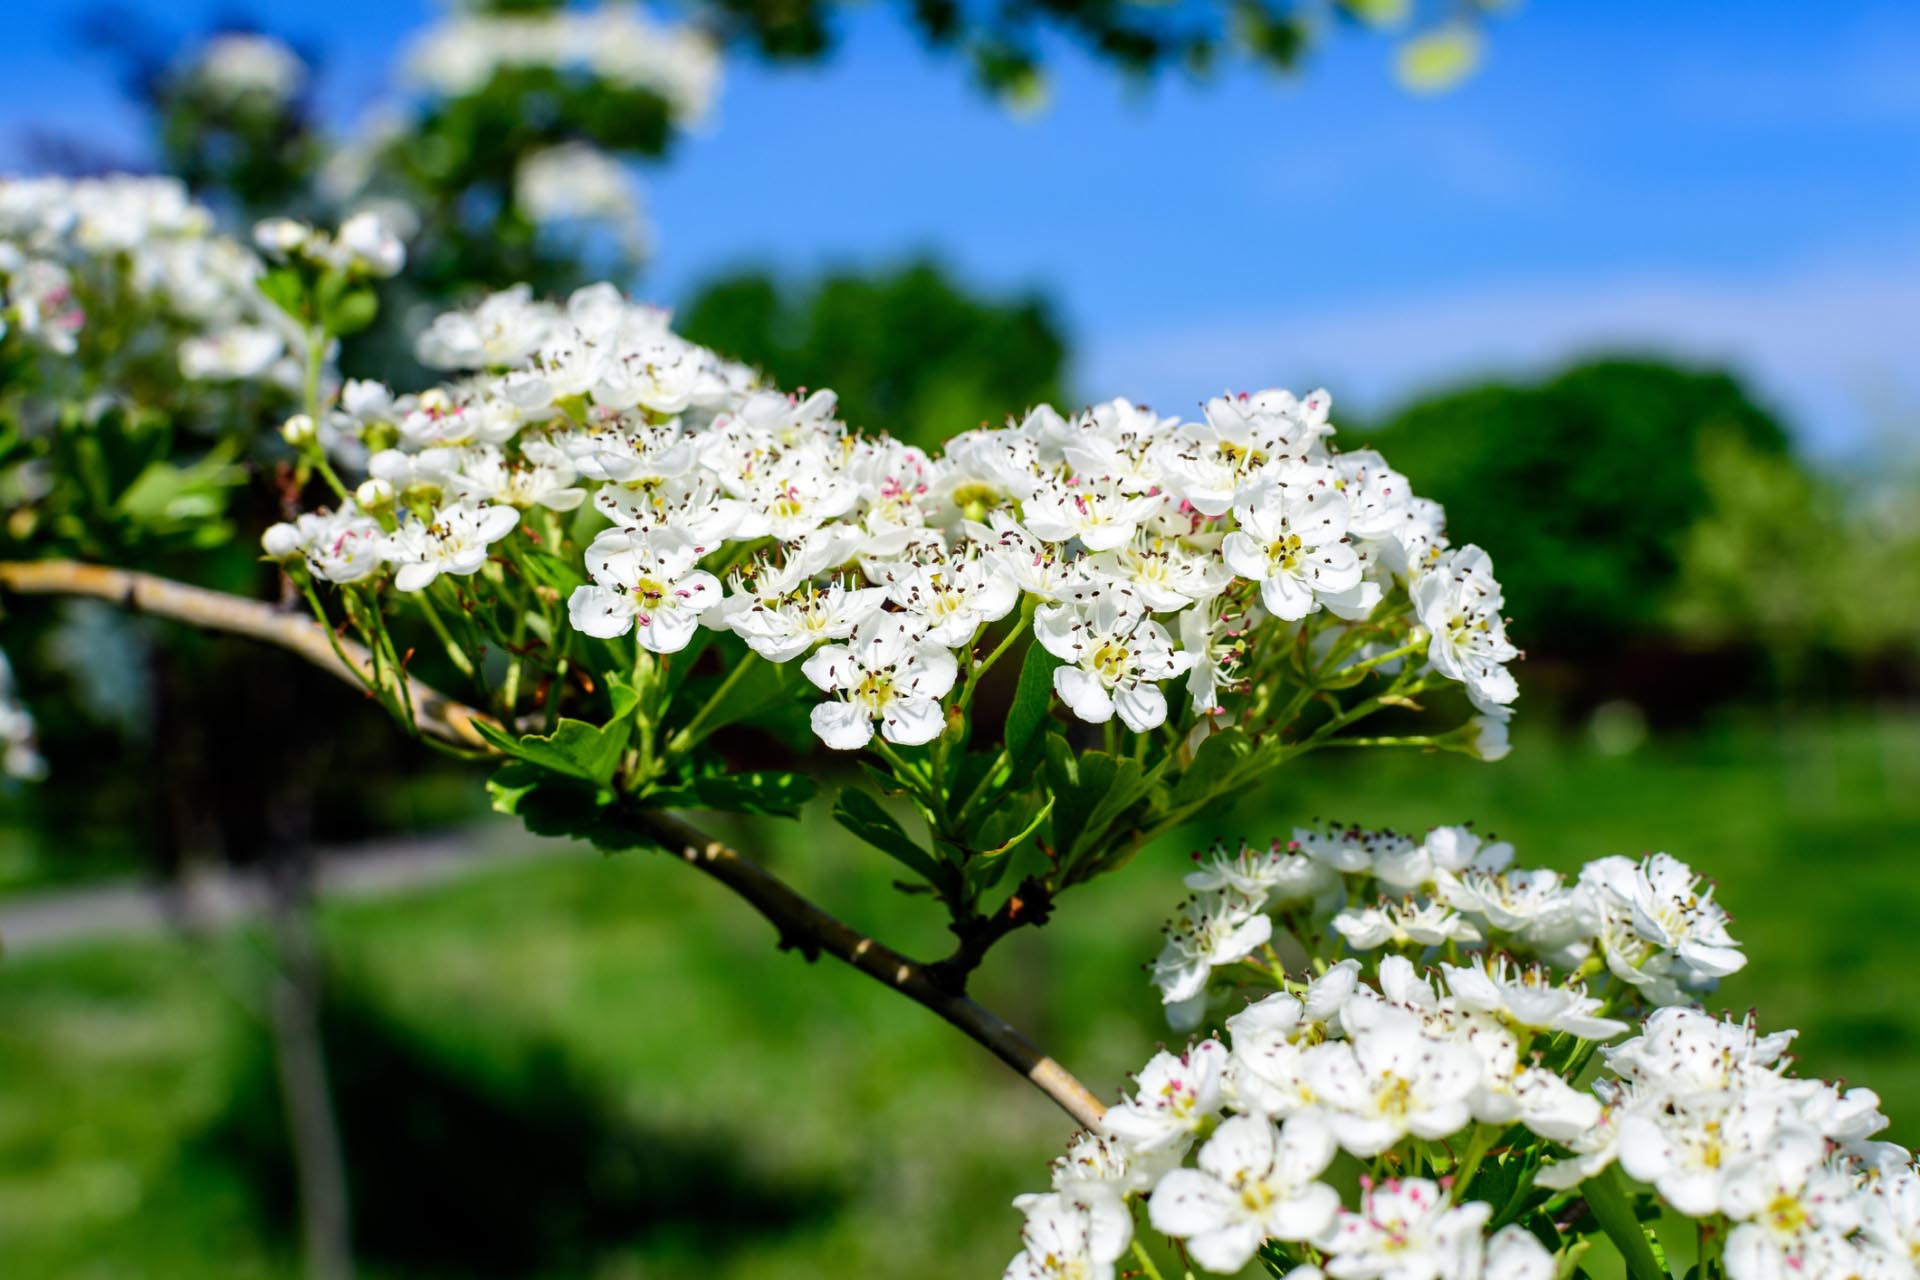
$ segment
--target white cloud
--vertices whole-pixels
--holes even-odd
[[[1888,405],[1920,404],[1920,245],[1866,261],[1857,256],[1811,262],[1773,275],[1731,279],[1652,272],[1495,285],[1306,311],[1295,305],[1160,332],[1129,334],[1093,344],[1083,363],[1084,383],[1102,395],[1125,394],[1176,412],[1221,389],[1326,385],[1339,400],[1372,412],[1422,391],[1486,375],[1526,376],[1582,355],[1605,351],[1654,352],[1689,361],[1724,364],[1747,376],[1759,395],[1777,407],[1813,449],[1829,455],[1860,447],[1871,437]]]

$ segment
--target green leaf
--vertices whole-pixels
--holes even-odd
[[[864,841],[898,861],[933,885],[944,888],[952,882],[950,870],[914,841],[871,795],[854,788],[845,788],[839,793],[832,814],[839,823]]]
[[[1032,818],[1021,830],[996,847],[980,851],[979,856],[983,858],[1000,858],[1020,848],[1032,838],[1052,812],[1057,801],[1057,797],[1049,797]]]
[[[612,779],[628,742],[638,701],[632,685],[622,677],[610,674],[607,678],[614,713],[604,726],[562,717],[551,735],[516,736],[482,721],[475,727],[494,747],[511,756],[571,778],[605,787]]]
[[[1046,740],[1044,775],[1055,802],[1052,821],[1055,851],[1063,860],[1094,845],[1116,818],[1144,795],[1154,775],[1147,775],[1138,761],[1097,751],[1074,754],[1060,735],[1051,733]]]
[[[1008,760],[1016,764],[1023,760],[1036,737],[1050,720],[1053,673],[1063,662],[1035,641],[1030,645],[1023,663],[1005,725],[1005,745]]]
[[[752,813],[775,817],[796,818],[818,791],[816,782],[806,775],[779,771],[756,771],[740,773],[713,773],[678,785],[657,787],[648,791],[641,801],[648,807],[702,809],[715,811]]]
[[[372,289],[364,286],[348,290],[330,301],[322,310],[321,321],[327,331],[337,336],[347,336],[363,330],[373,322],[378,312],[378,298]]]
[[[1254,744],[1240,728],[1231,726],[1211,734],[1203,741],[1172,790],[1171,808],[1176,811],[1198,804],[1227,789],[1237,781],[1236,775],[1252,754]]]
[[[1667,1272],[1656,1259],[1653,1249],[1629,1199],[1625,1182],[1617,1165],[1581,1183],[1580,1191],[1602,1228],[1626,1261],[1628,1272],[1634,1280],[1668,1280]]]
[[[279,309],[295,319],[304,323],[306,319],[305,308],[305,289],[299,273],[290,267],[280,267],[266,273],[257,284],[260,292]]]

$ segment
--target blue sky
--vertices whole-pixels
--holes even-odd
[[[1089,396],[1124,394],[1175,411],[1225,387],[1322,382],[1364,410],[1477,372],[1525,372],[1596,347],[1654,348],[1738,365],[1828,455],[1859,453],[1882,430],[1920,431],[1920,5],[1531,0],[1492,24],[1485,66],[1467,86],[1440,98],[1410,98],[1392,83],[1384,41],[1338,38],[1288,83],[1247,68],[1201,86],[1170,78],[1142,92],[1069,54],[1056,65],[1050,108],[1030,119],[1007,114],[971,90],[957,65],[924,55],[882,11],[849,22],[842,55],[821,69],[730,65],[717,119],[646,180],[663,250],[646,290],[670,302],[711,271],[747,262],[799,269],[936,251],[985,285],[1041,288],[1056,300],[1077,344],[1076,385]],[[78,55],[56,4],[9,17],[14,39],[0,58],[0,165],[18,167],[30,127],[84,134],[137,159],[139,120],[119,99],[104,65]],[[379,95],[397,47],[434,9],[408,0],[262,5],[276,29],[324,52],[327,110],[343,122]],[[187,2],[148,9],[181,31],[235,5]]]

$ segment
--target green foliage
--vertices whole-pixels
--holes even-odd
[[[897,821],[871,796],[856,788],[849,787],[841,791],[835,803],[833,817],[844,827],[866,843],[893,858],[929,884],[945,892],[951,890],[954,882],[950,866],[938,861],[907,834]]]
[[[1452,539],[1483,545],[1493,555],[1520,643],[1572,654],[1603,650],[1660,625],[1691,527],[1711,511],[1714,496],[1702,471],[1706,441],[1735,439],[1756,452],[1785,461],[1787,432],[1733,377],[1649,360],[1609,359],[1578,365],[1536,384],[1490,383],[1423,400],[1388,419],[1372,437],[1400,471],[1419,478],[1419,491],[1447,506]]]
[[[41,459],[50,482],[43,491],[14,505],[0,542],[30,544],[34,555],[57,553],[114,560],[122,564],[152,563],[180,552],[220,548],[235,536],[227,511],[248,475],[238,461],[243,446],[231,437],[197,453],[179,441],[170,417],[127,403],[66,404],[57,431],[29,436],[0,408],[0,456],[13,463],[31,457]]]
[[[1000,299],[973,294],[931,260],[869,275],[841,271],[804,284],[788,283],[763,272],[745,272],[710,282],[678,313],[676,328],[690,340],[757,365],[783,386],[829,385],[839,394],[841,416],[851,425],[886,431],[925,447],[1025,405],[1061,401],[1067,343],[1048,305],[1037,297]]]
[[[1007,0],[992,6],[968,6],[953,0],[916,0],[896,6],[905,21],[928,47],[961,52],[980,87],[1016,104],[1031,102],[1043,92],[1048,45],[1072,44],[1134,79],[1172,70],[1206,75],[1229,55],[1238,55],[1282,73],[1295,69],[1309,48],[1339,26],[1325,22],[1328,13],[1350,26],[1404,32],[1413,7],[1404,0],[1336,0],[1331,6],[1291,0],[1226,0],[1220,3],[1156,5],[1124,0]],[[733,38],[776,60],[813,61],[830,54],[836,42],[839,10],[853,6],[834,0],[706,0],[710,18]],[[1418,53],[1421,39],[1434,39],[1470,25],[1499,0],[1465,0],[1447,8],[1454,22],[1408,43]]]
[[[1875,457],[1878,476],[1840,479],[1809,474],[1789,458],[1753,447],[1736,436],[1714,434],[1702,439],[1701,475],[1711,499],[1711,511],[1688,529],[1680,553],[1680,580],[1667,609],[1670,620],[1686,636],[1720,645],[1759,643],[1768,652],[1784,685],[1794,688],[1810,677],[1816,656],[1860,662],[1920,651],[1920,619],[1912,605],[1920,595],[1920,527],[1910,502],[1916,480],[1914,462],[1897,455]]]

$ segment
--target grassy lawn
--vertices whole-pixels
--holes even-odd
[[[1037,1186],[1069,1126],[1035,1093],[935,1019],[849,971],[775,951],[768,928],[706,880],[662,859],[573,854],[488,871],[449,889],[327,910],[323,924],[338,973],[330,1028],[369,1274],[705,1277],[956,1277],[996,1275],[1016,1245],[1012,1195]],[[1828,725],[1742,723],[1608,757],[1579,740],[1524,739],[1505,764],[1356,753],[1314,760],[1213,825],[1261,838],[1314,815],[1412,827],[1468,819],[1519,844],[1522,860],[1568,867],[1599,854],[1665,848],[1717,878],[1753,961],[1722,993],[1729,1008],[1760,1004],[1765,1024],[1800,1026],[1803,1068],[1878,1088],[1904,1142],[1920,1140],[1920,980],[1905,948],[1920,913],[1920,720],[1863,719]],[[294,1271],[275,1091],[257,1020],[259,941],[243,931],[205,942],[129,941],[9,958],[0,968],[0,1264],[7,1277],[282,1276]],[[1165,1035],[1141,973],[1192,847],[1212,830],[1149,851],[1124,872],[1067,900],[1045,933],[1015,940],[987,967],[979,993],[1107,1093]],[[930,908],[887,890],[885,868],[857,853],[825,819],[739,834],[835,910],[928,953],[941,938]]]

